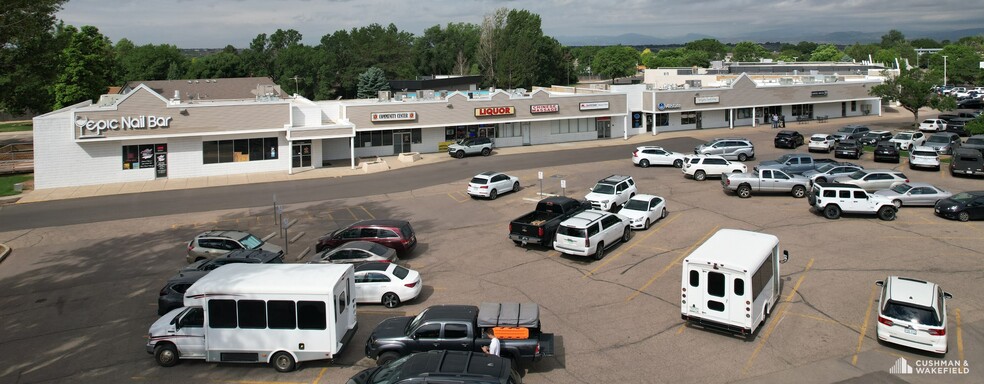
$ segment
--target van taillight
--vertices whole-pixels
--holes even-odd
[[[534,353],[535,355],[539,355],[540,353],[540,344],[538,343],[537,342]]]
[[[590,247],[590,240],[589,238],[585,238],[585,245],[583,246],[587,247]]]
[[[544,229],[543,227],[539,227],[538,230],[538,236],[544,236]]]
[[[878,320],[879,322],[887,326],[892,326],[894,325],[893,321],[884,317],[880,316],[879,315]]]
[[[945,336],[946,332],[944,327],[940,329],[929,329],[927,330],[930,335],[935,336]]]

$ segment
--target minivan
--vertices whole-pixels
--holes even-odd
[[[363,220],[329,233],[318,239],[315,249],[319,253],[351,241],[367,241],[381,244],[396,250],[399,256],[404,256],[412,252],[417,243],[414,230],[408,221],[402,220]]]

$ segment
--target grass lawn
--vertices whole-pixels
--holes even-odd
[[[19,192],[15,192],[13,188],[14,184],[23,182],[28,181],[33,179],[33,175],[29,174],[24,175],[4,175],[0,176],[0,196],[9,196],[19,194]]]
[[[0,123],[0,132],[32,131],[33,127],[33,122],[29,121],[23,121],[19,122],[10,122]]]

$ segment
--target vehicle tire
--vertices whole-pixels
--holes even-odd
[[[641,160],[640,159],[639,165],[643,168],[648,168],[650,165],[649,161],[645,159]]]
[[[381,303],[387,308],[394,308],[400,306],[401,301],[398,295],[392,292],[388,292],[383,295],[381,299]]]
[[[791,193],[794,198],[801,198],[805,197],[806,193],[806,189],[805,187],[800,185],[795,185],[792,189]]]
[[[901,208],[902,206],[902,201],[898,199],[894,199],[892,203],[897,208]]]
[[[490,192],[489,195],[489,199],[491,200],[495,200],[497,197],[497,190],[493,188]]]
[[[293,371],[296,367],[296,361],[288,352],[281,351],[274,354],[271,359],[271,362],[274,368],[279,372],[285,373]]]
[[[626,227],[623,232],[622,239],[622,243],[626,243],[630,240],[632,236],[632,232],[630,228],[631,227]]]
[[[666,209],[664,207],[661,211],[660,219],[664,219],[667,215],[668,213]]]
[[[823,183],[827,182],[827,179],[824,177],[818,177],[815,182],[818,183]]]
[[[674,159],[673,166],[677,168],[682,168],[683,164],[683,161],[679,159],[675,160]]]
[[[650,228],[651,224],[650,220],[647,218],[645,222],[644,227],[643,229],[646,230]]]
[[[459,159],[464,158],[465,154],[463,150],[458,150],[460,151],[455,152],[455,157]]]
[[[166,343],[160,343],[154,347],[154,356],[157,363],[163,367],[172,367],[178,363],[179,359],[179,355],[177,349],[173,344],[164,342]]]
[[[880,208],[877,213],[878,217],[882,220],[887,221],[891,221],[895,219],[897,211],[894,206],[884,206]]]
[[[699,170],[694,173],[694,179],[698,181],[704,181],[706,178],[706,174],[704,171],[700,170]]]
[[[491,154],[491,150],[488,148],[483,148],[481,152],[482,156],[488,156]]]
[[[391,351],[392,352],[385,352],[380,354],[376,360],[377,366],[382,366],[387,364],[399,358],[399,354]]]
[[[962,222],[965,222],[969,221],[970,217],[968,212],[964,211],[963,211],[958,214],[958,220]]]
[[[747,160],[748,158],[748,156],[746,154],[742,153],[743,154],[739,154],[737,158],[739,160],[737,161],[743,162]]]
[[[604,257],[605,251],[605,247],[603,242],[599,242],[595,253],[592,257],[596,260],[602,260]]]
[[[750,186],[746,185],[740,185],[737,189],[736,191],[738,196],[742,198],[747,198],[751,197],[751,190]]]
[[[510,191],[514,192],[518,192],[520,188],[520,184],[519,182],[515,182],[513,185],[512,190]]]
[[[838,219],[841,214],[841,210],[838,206],[834,205],[827,205],[823,211],[824,216],[828,219]]]

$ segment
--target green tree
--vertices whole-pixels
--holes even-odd
[[[705,38],[688,42],[683,47],[690,51],[697,51],[706,53],[707,60],[722,60],[725,56],[727,52],[727,46],[716,39],[710,38]]]
[[[736,44],[732,51],[732,61],[737,62],[753,62],[770,56],[769,52],[759,44],[751,41],[744,41]]]
[[[306,45],[296,44],[287,47],[280,51],[272,65],[273,71],[271,77],[275,83],[281,85],[284,90],[290,92],[295,92],[303,96],[310,98],[314,96],[319,54],[315,48]]]
[[[840,52],[835,45],[831,44],[825,44],[819,46],[814,50],[810,56],[810,61],[820,62],[839,61],[843,57],[843,53]]]
[[[594,72],[605,77],[613,80],[619,77],[630,76],[637,72],[636,66],[638,65],[639,54],[634,48],[620,45],[618,46],[610,46],[602,49],[594,56],[594,60],[592,66]]]
[[[163,80],[169,78],[169,74],[182,73],[186,71],[190,61],[176,46],[164,44],[160,45],[149,44],[141,46],[135,46],[128,39],[122,39],[116,44],[115,49],[121,68],[121,81]]]
[[[59,63],[58,55],[68,42],[62,25],[56,22],[55,15],[66,0],[10,0],[4,2],[0,10],[0,90],[0,110],[16,114],[31,111],[38,113],[49,111],[53,103],[50,84],[54,82],[57,75]]]
[[[804,59],[804,61],[809,58],[804,57],[802,53],[795,49],[785,49],[780,51],[776,58],[779,60],[787,62],[795,62],[800,59]]]
[[[189,79],[248,77],[250,74],[246,69],[245,63],[239,54],[224,49],[222,52],[198,58],[192,59],[189,64],[186,72],[176,77],[169,71],[168,78],[172,79],[191,78]]]
[[[929,48],[942,48],[943,46],[942,44],[930,38],[919,38],[911,41],[910,45],[915,48],[920,48],[924,49]]]
[[[816,50],[819,45],[818,43],[806,41],[801,41],[795,45],[796,49],[801,53],[800,58],[805,60],[806,57]]]
[[[885,73],[887,80],[883,83],[870,87],[869,95],[881,97],[883,101],[897,101],[905,109],[913,113],[915,125],[919,123],[919,109],[928,106],[934,106],[945,111],[949,102],[942,100],[938,94],[933,91],[934,81],[926,79],[923,71],[916,69],[908,69],[903,67],[899,70],[899,74],[895,76]]]
[[[972,121],[967,122],[965,129],[972,135],[977,135],[984,134],[984,115],[979,116]]]
[[[883,49],[890,49],[895,48],[901,45],[906,43],[906,40],[904,34],[897,30],[893,29],[881,37],[881,42],[880,44]]]
[[[943,56],[947,56],[946,60],[947,84],[955,84],[972,85],[984,81],[984,71],[979,67],[979,63],[984,60],[981,54],[975,51],[971,46],[956,44],[946,45],[939,53],[926,57],[923,61],[934,77],[942,83],[944,64]]]
[[[378,91],[388,90],[391,89],[383,71],[376,67],[370,67],[363,73],[358,76],[358,98],[362,99],[373,98],[377,97]]]
[[[116,83],[112,76],[116,72],[114,51],[108,38],[102,35],[95,26],[84,26],[76,33],[71,33],[71,38],[67,47],[62,51],[61,59],[63,66],[54,85],[54,110],[86,100],[95,100],[106,91],[108,86]],[[74,32],[74,27],[68,27],[70,32]]]
[[[423,35],[415,38],[413,43],[412,54],[417,73],[434,75],[445,74],[465,75],[469,72],[472,64],[476,62],[475,57],[480,32],[477,25],[465,23],[449,23],[443,30],[439,24],[425,30]]]
[[[845,53],[854,60],[861,61],[868,60],[870,56],[874,56],[880,49],[878,45],[874,44],[864,44],[856,43],[845,49]]]

